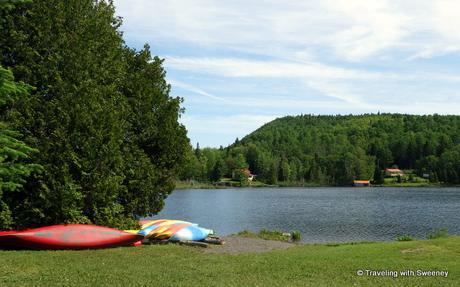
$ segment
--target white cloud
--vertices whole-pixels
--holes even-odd
[[[221,76],[225,77],[286,78],[294,78],[308,80],[360,80],[365,81],[374,80],[383,81],[387,80],[408,81],[435,81],[460,82],[460,75],[455,73],[437,72],[427,72],[416,70],[409,73],[396,71],[371,71],[363,69],[358,69],[346,68],[308,61],[298,62],[292,62],[273,60],[257,60],[233,58],[188,57],[166,56],[165,67],[171,69],[185,71],[192,73],[201,73]]]
[[[398,11],[389,1],[383,0],[328,0],[323,2],[327,11],[329,11],[337,13],[337,18],[344,18],[343,28],[337,27],[335,33],[332,34],[328,44],[335,50],[337,54],[351,60],[362,59],[396,46],[398,43],[408,32],[405,28],[409,20],[408,16],[404,15],[403,11]]]
[[[350,79],[366,79],[388,77],[396,76],[389,73],[386,74],[336,67],[315,62],[305,62],[301,63],[280,61],[270,61],[252,60],[233,58],[210,58],[188,57],[182,57],[166,56],[165,66],[173,69],[205,73],[216,74],[229,77],[270,77],[293,78],[307,78]]]
[[[136,35],[145,41],[159,41],[180,42],[203,46],[225,46],[230,49],[245,51],[263,55],[269,54],[301,60],[306,54],[310,57],[319,50],[323,53],[332,52],[337,57],[354,61],[358,61],[381,55],[390,54],[395,51],[415,55],[419,54],[427,57],[450,52],[458,52],[458,49],[442,47],[460,47],[460,35],[457,30],[460,25],[460,2],[455,0],[349,0],[285,1],[280,0],[262,1],[160,0],[155,1],[143,0],[116,0],[117,12],[125,18],[124,29],[131,35]]]

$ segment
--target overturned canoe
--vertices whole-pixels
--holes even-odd
[[[188,240],[199,241],[205,239],[208,235],[214,234],[212,230],[200,227],[197,224],[184,221],[176,220],[171,220],[159,219],[161,220],[141,221],[142,226],[138,234],[143,236],[148,239],[157,240],[164,240],[177,241]]]
[[[199,241],[203,240],[208,237],[208,236],[213,234],[213,231],[209,229],[204,228],[194,225],[190,225],[183,228],[178,231],[172,236],[168,239],[171,241]]]
[[[87,249],[113,247],[131,245],[143,239],[143,236],[111,228],[93,225],[75,224],[70,224],[66,225],[56,225],[20,231],[6,231],[0,232],[0,248],[15,248],[38,249]]]

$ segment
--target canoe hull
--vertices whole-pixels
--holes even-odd
[[[158,240],[181,241],[187,240],[188,241],[200,241],[204,239],[208,236],[214,232],[212,230],[199,227],[197,224],[179,220],[172,220],[161,219],[155,220],[141,221],[141,229],[138,234],[145,236],[145,238],[153,240]]]
[[[212,230],[207,229],[192,225],[185,227],[178,231],[172,236],[171,236],[169,240],[172,241],[199,241],[203,240],[212,234]]]
[[[72,224],[67,225],[56,225],[20,231],[8,231],[0,232],[0,248],[14,248],[37,249],[88,249],[113,247],[130,245],[142,239],[141,235],[129,233],[115,229],[94,225]]]

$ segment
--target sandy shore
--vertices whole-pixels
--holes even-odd
[[[229,236],[221,238],[225,241],[225,245],[212,245],[208,248],[204,248],[204,252],[213,253],[223,253],[236,254],[243,253],[264,252],[268,251],[282,249],[286,249],[296,245],[295,244],[286,242],[267,240],[256,238],[251,238],[232,236]]]

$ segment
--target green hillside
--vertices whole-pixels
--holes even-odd
[[[432,182],[455,184],[460,183],[460,116],[381,114],[376,115],[320,116],[307,115],[279,118],[267,124],[228,147],[216,151],[208,150],[195,150],[195,155],[205,157],[206,169],[209,177],[216,168],[211,165],[221,161],[214,159],[220,157],[226,165],[222,176],[230,176],[231,170],[248,168],[258,181],[270,184],[289,182],[301,182],[334,185],[349,185],[355,179],[373,180],[377,183],[383,183],[384,169],[394,167],[409,171],[414,176],[424,176]],[[206,157],[206,153],[214,155],[212,160]]]

